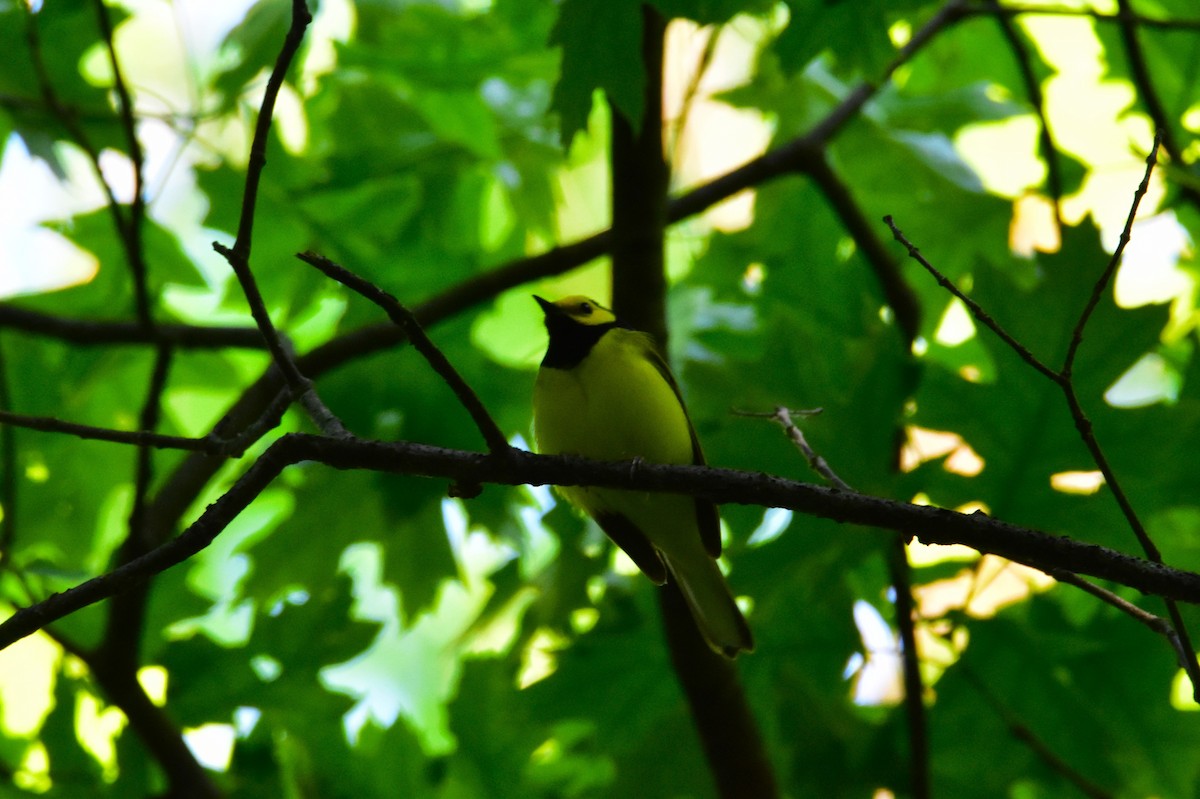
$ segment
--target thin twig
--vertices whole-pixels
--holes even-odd
[[[911,566],[908,561],[906,541],[903,536],[893,536],[886,551],[886,560],[891,584],[895,592],[896,623],[901,636],[905,706],[909,735],[911,770],[911,794],[918,799],[928,799],[931,795],[930,762],[927,717],[924,702],[925,687],[922,680],[915,631],[915,608],[912,596]],[[816,453],[792,418],[793,414],[811,416],[820,413],[821,409],[793,411],[778,405],[771,413],[735,411],[736,415],[770,419],[780,425],[814,470],[839,491],[858,493],[837,475],[822,456]]]
[[[1057,371],[1047,367],[1005,331],[976,303],[971,300],[931,265],[895,226],[890,215],[884,218],[898,241],[908,248],[910,255],[929,271],[940,284],[965,303],[977,320],[993,331],[1020,357],[1057,385],[1062,391],[1079,436],[1105,480],[1120,510],[1149,560],[1156,563],[1163,563],[1161,553],[1146,530],[1096,438],[1093,426],[1082,406],[1074,386],[1072,371],[1086,325],[1111,281],[1131,236],[1132,226],[1140,203],[1146,192],[1156,161],[1159,140],[1156,135],[1155,144],[1147,158],[1145,173],[1136,191],[1118,244],[1106,267],[1096,281],[1086,304],[1072,331],[1062,369]],[[1183,652],[1195,653],[1179,607],[1172,598],[1165,597],[1168,614]],[[1194,699],[1200,703],[1200,664],[1194,654],[1186,658],[1183,665],[1192,683]]]
[[[1054,208],[1054,219],[1059,232],[1063,226],[1061,208],[1063,185],[1059,155],[1050,126],[1040,82],[1033,69],[1031,55],[1027,46],[1016,29],[1013,17],[997,13],[996,20],[1014,55],[1025,90],[1039,120],[1039,148],[1047,169],[1047,184]],[[995,7],[1000,8],[1000,0],[988,0]]]
[[[759,412],[734,409],[733,413],[738,416],[749,418],[761,418],[773,420],[782,426],[788,437],[799,450],[811,468],[835,488],[846,491],[855,491],[835,473],[824,458],[812,449],[802,431],[793,419],[793,415],[804,416],[814,416],[823,412],[823,408],[807,409],[789,409],[778,405],[772,412]]]
[[[959,669],[968,683],[972,685],[988,705],[1008,728],[1011,735],[1025,745],[1053,771],[1067,780],[1086,796],[1092,799],[1114,799],[1114,795],[1098,784],[1085,776],[1069,764],[1038,736],[1011,710],[1006,706],[992,693],[985,680],[981,679],[967,665],[960,665]]]
[[[1147,611],[1104,588],[1084,579],[1073,573],[1058,569],[1045,572],[1057,581],[1069,584],[1079,588],[1103,601],[1142,624],[1155,633],[1166,638],[1179,656],[1182,667],[1186,670],[1188,662],[1193,659],[1193,655],[1186,649],[1169,621]]]
[[[1079,399],[1072,378],[1075,359],[1082,342],[1085,327],[1112,279],[1121,261],[1125,249],[1131,238],[1131,230],[1140,204],[1147,190],[1156,161],[1161,134],[1161,129],[1156,134],[1154,145],[1147,157],[1145,173],[1136,191],[1117,246],[1105,269],[1094,285],[1091,295],[1074,328],[1060,375],[1060,385],[1079,434],[1140,545],[1150,561],[1162,563],[1162,555],[1141,520],[1095,435],[1094,428]],[[1177,650],[1189,653],[1182,661],[1193,687],[1193,698],[1200,703],[1200,667],[1185,622],[1177,605],[1173,600],[1166,599],[1167,612],[1179,642]]]
[[[0,467],[3,471],[3,478],[0,487],[0,508],[3,514],[0,524],[0,567],[7,566],[11,559],[16,537],[18,512],[17,455],[15,430],[10,426],[6,425],[0,427]],[[2,346],[0,346],[0,413],[10,412],[12,405],[8,376],[8,363]]]
[[[987,327],[1015,352],[1023,360],[1037,371],[1056,383],[1061,383],[1061,376],[1053,369],[1042,362],[1012,336],[977,303],[963,292],[928,261],[914,244],[909,241],[895,223],[891,215],[885,215],[882,220],[890,228],[896,241],[906,248],[910,256],[929,272],[939,284],[966,305],[977,321]]]
[[[214,454],[221,452],[222,444],[210,438],[194,438],[137,431],[124,431],[64,421],[52,417],[34,416],[0,410],[0,424],[48,432],[71,435],[84,439],[157,448],[186,450]]]
[[[232,248],[215,241],[212,247],[224,257],[233,269],[249,305],[251,313],[285,381],[317,427],[328,435],[344,437],[350,435],[341,422],[320,400],[311,381],[302,374],[290,352],[285,347],[272,321],[250,267],[253,227],[258,189],[266,162],[266,152],[275,102],[293,58],[312,18],[304,0],[292,0],[292,21],[266,86],[252,140],[237,234]]]
[[[992,4],[989,0],[986,5],[978,6],[972,5],[965,8],[964,13],[971,15],[995,15],[1009,17],[1026,16],[1062,16],[1086,18],[1106,23],[1114,23],[1127,22],[1140,28],[1176,31],[1200,31],[1200,19],[1169,19],[1152,17],[1133,12],[1124,4],[1120,4],[1118,12],[1114,14],[1103,12],[1090,8],[1076,8],[1033,5],[1024,6],[1007,3],[997,6]]]
[[[233,249],[248,263],[251,254],[252,236],[257,195],[262,173],[266,163],[266,153],[275,102],[293,58],[303,39],[306,29],[313,19],[304,0],[292,0],[291,24],[266,86],[255,127],[250,150],[239,224]]]
[[[237,247],[229,248],[215,241],[212,247],[223,256],[233,269],[246,298],[252,315],[264,339],[276,365],[280,370],[293,396],[298,400],[318,429],[329,435],[344,436],[350,435],[339,419],[327,408],[316,394],[313,384],[300,370],[274,325],[248,263]]]
[[[1140,205],[1148,189],[1150,180],[1156,163],[1159,146],[1162,140],[1163,129],[1159,128],[1156,132],[1153,144],[1145,160],[1146,166],[1143,177],[1136,190],[1124,225],[1118,243],[1103,272],[1094,284],[1089,298],[1074,327],[1060,373],[1062,378],[1069,381],[1071,379],[1075,357],[1082,342],[1084,330],[1092,314],[1102,298],[1122,260],[1123,254],[1131,239],[1131,231]]]
[[[392,322],[403,330],[408,340],[449,387],[472,418],[491,452],[497,454],[505,452],[510,448],[506,438],[488,412],[479,398],[423,329],[413,313],[391,295],[372,283],[358,276],[322,255],[310,252],[297,254],[300,260],[315,267],[328,277],[345,286],[381,308]]]
[[[120,230],[133,278],[136,316],[140,325],[150,328],[154,325],[149,294],[147,267],[143,253],[142,232],[145,213],[144,160],[142,148],[137,134],[135,112],[131,96],[125,81],[113,40],[113,32],[108,10],[104,0],[93,0],[98,24],[105,45],[113,75],[114,88],[118,98],[120,122],[124,131],[134,172],[133,196],[131,200],[129,214]]]

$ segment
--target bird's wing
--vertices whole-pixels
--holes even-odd
[[[706,460],[679,387],[667,364],[654,346],[648,335],[645,339],[645,354],[674,392],[687,421],[691,440],[694,465],[706,465]],[[702,542],[710,557],[717,558],[721,553],[720,522],[717,507],[712,501],[698,497],[695,500],[696,516]]]
[[[622,514],[611,512],[593,514],[593,518],[609,538],[620,547],[646,576],[658,585],[663,585],[667,579],[666,567],[658,551],[641,530]]]

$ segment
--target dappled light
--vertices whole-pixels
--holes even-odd
[[[0,795],[236,799],[319,796],[531,799],[733,797],[1195,797],[1200,795],[1200,512],[1194,468],[1200,443],[1196,242],[1200,232],[1200,9],[1187,2],[827,2],[520,0],[372,3],[355,0],[90,1],[0,4],[0,559]]]

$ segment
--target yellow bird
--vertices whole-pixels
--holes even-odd
[[[570,454],[603,461],[641,460],[663,464],[704,464],[703,454],[676,382],[648,335],[625,326],[610,310],[583,296],[572,296],[553,302],[534,296],[544,312],[550,342],[536,380],[533,403],[535,440],[542,454]],[[721,547],[718,510],[711,501],[681,495],[574,486],[558,489],[567,500],[587,513],[650,579],[661,586],[670,574],[681,588],[701,633],[714,650],[729,657],[753,648],[752,635],[716,563]]]

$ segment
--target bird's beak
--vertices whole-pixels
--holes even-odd
[[[542,309],[545,315],[549,315],[560,312],[560,309],[554,303],[536,295],[532,295]]]

